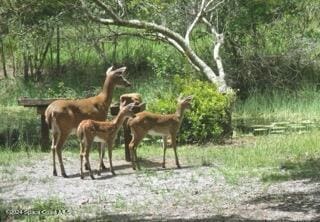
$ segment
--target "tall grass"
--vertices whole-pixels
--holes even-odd
[[[246,100],[242,101],[238,100],[235,107],[234,114],[234,118],[249,119],[255,119],[259,120],[263,119],[271,121],[290,121],[313,120],[317,121],[320,120],[320,92],[315,86],[309,85],[301,88],[294,92],[282,91],[273,91],[266,93],[252,93]]]

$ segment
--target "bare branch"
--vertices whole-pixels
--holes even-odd
[[[185,35],[185,40],[188,45],[190,44],[190,35],[195,26],[200,19],[203,13],[204,8],[205,0],[202,0],[201,3],[200,9],[199,10],[195,18],[188,28]]]
[[[100,0],[93,0],[96,4],[106,11],[112,18],[112,19],[117,20],[121,20],[115,12],[114,13],[111,7]],[[85,1],[84,0],[80,0],[83,5],[85,5]]]
[[[120,16],[123,16],[125,14],[125,10],[124,5],[122,0],[117,0],[117,3],[121,9],[122,12],[121,12]]]
[[[202,20],[210,29],[213,36],[216,40],[216,44],[214,44],[213,49],[213,57],[216,62],[218,70],[219,76],[219,81],[222,83],[219,85],[225,85],[226,87],[225,81],[225,74],[223,66],[220,55],[219,56],[220,48],[224,42],[224,37],[223,33],[218,33],[215,28],[207,19],[203,17]]]
[[[212,34],[217,35],[218,35],[218,33],[213,25],[204,17],[203,16],[202,20],[210,29]]]
[[[80,0],[82,6],[88,15],[92,20],[97,22],[101,24],[119,26],[136,29],[144,30],[155,34],[160,39],[169,44],[173,46],[181,53],[186,57],[192,66],[204,74],[212,82],[216,84],[220,87],[221,82],[215,73],[196,53],[190,46],[187,40],[178,33],[162,25],[155,23],[141,20],[133,19],[125,19],[121,18],[113,11],[111,7],[107,5],[100,0],[93,0],[97,6],[106,11],[110,18],[102,18],[97,16],[90,12],[84,0]],[[204,0],[203,0],[201,8],[202,8],[201,12],[195,20],[193,27],[189,28],[190,29],[189,33],[191,32],[195,25],[200,19],[202,15],[204,4]]]
[[[224,3],[225,0],[223,0],[220,2],[216,4],[216,5],[209,9],[208,8],[213,2],[215,0],[210,0],[206,5],[204,9],[205,13],[209,13],[213,11],[220,5],[223,3]]]

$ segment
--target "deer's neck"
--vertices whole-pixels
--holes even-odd
[[[116,127],[118,129],[121,127],[126,117],[127,116],[122,115],[124,114],[119,113],[113,120],[112,122]]]
[[[179,104],[176,111],[176,113],[175,113],[178,118],[180,122],[180,125],[184,117],[185,109],[183,109]]]
[[[112,82],[110,77],[107,77],[104,83],[103,89],[101,93],[99,95],[103,98],[104,102],[107,105],[105,106],[109,106],[111,103],[112,99],[113,91],[115,87],[113,83]]]

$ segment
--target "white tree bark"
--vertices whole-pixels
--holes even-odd
[[[215,28],[207,19],[203,18],[203,22],[208,25],[211,31],[213,38],[215,38],[216,42],[213,47],[212,52],[213,50],[213,57],[216,62],[218,70],[219,75],[218,78],[219,83],[220,81],[219,87],[227,87],[227,85],[225,81],[225,74],[222,62],[220,55],[220,49],[224,42],[224,37],[223,33],[218,33]],[[220,91],[225,91],[228,89],[226,88],[222,88],[224,89],[220,89]]]
[[[148,22],[140,20],[132,19],[124,19],[120,17],[113,11],[111,7],[100,0],[92,0],[95,4],[106,12],[106,15],[110,18],[102,18],[95,15],[91,12],[86,4],[86,0],[80,0],[83,7],[92,20],[102,24],[119,26],[137,29],[141,29],[146,30],[153,33],[157,36],[163,41],[167,42],[177,49],[177,50],[185,55],[191,65],[197,70],[205,74],[208,79],[212,82],[216,84],[221,92],[223,92],[228,88],[225,79],[225,75],[221,59],[219,55],[219,50],[223,42],[223,34],[218,34],[217,32],[216,39],[217,41],[214,48],[214,58],[217,64],[219,75],[218,77],[211,67],[206,64],[196,53],[190,46],[190,36],[192,31],[198,22],[203,18],[204,14],[212,4],[214,0],[210,0],[207,2],[204,0],[201,1],[201,5],[199,10],[195,18],[188,28],[186,32],[185,37],[183,37],[178,33],[166,27],[152,22]],[[211,11],[221,3],[220,2],[213,7],[209,9]],[[213,26],[211,26],[211,30],[215,30]]]

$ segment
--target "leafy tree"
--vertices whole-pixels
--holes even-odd
[[[151,1],[129,1],[125,3],[121,0],[117,1],[110,1],[106,2],[99,0],[93,0],[91,5],[85,1],[81,0],[82,6],[92,20],[102,24],[119,26],[131,28],[137,31],[142,29],[143,33],[138,33],[142,36],[149,36],[152,38],[158,39],[173,46],[188,59],[189,63],[197,70],[201,71],[211,81],[215,83],[219,86],[220,91],[226,91],[228,87],[225,80],[225,74],[219,51],[224,41],[224,37],[222,33],[219,33],[215,26],[212,14],[219,5],[223,3],[223,1],[219,2],[212,0],[205,0],[192,2],[193,7],[191,10],[191,15],[188,13],[192,18],[188,23],[187,28],[182,35],[181,30],[175,30],[176,26],[170,27],[165,20],[163,16],[159,16],[164,21],[150,21],[150,15],[157,14],[173,10],[179,11],[181,8],[177,1]],[[212,35],[213,49],[213,57],[216,62],[219,75],[216,75],[212,68],[195,52],[190,43],[192,31],[201,23],[208,27],[208,34]],[[135,13],[128,13],[130,9],[134,9]],[[179,17],[180,23],[184,18]],[[143,6],[137,4],[144,2]]]

